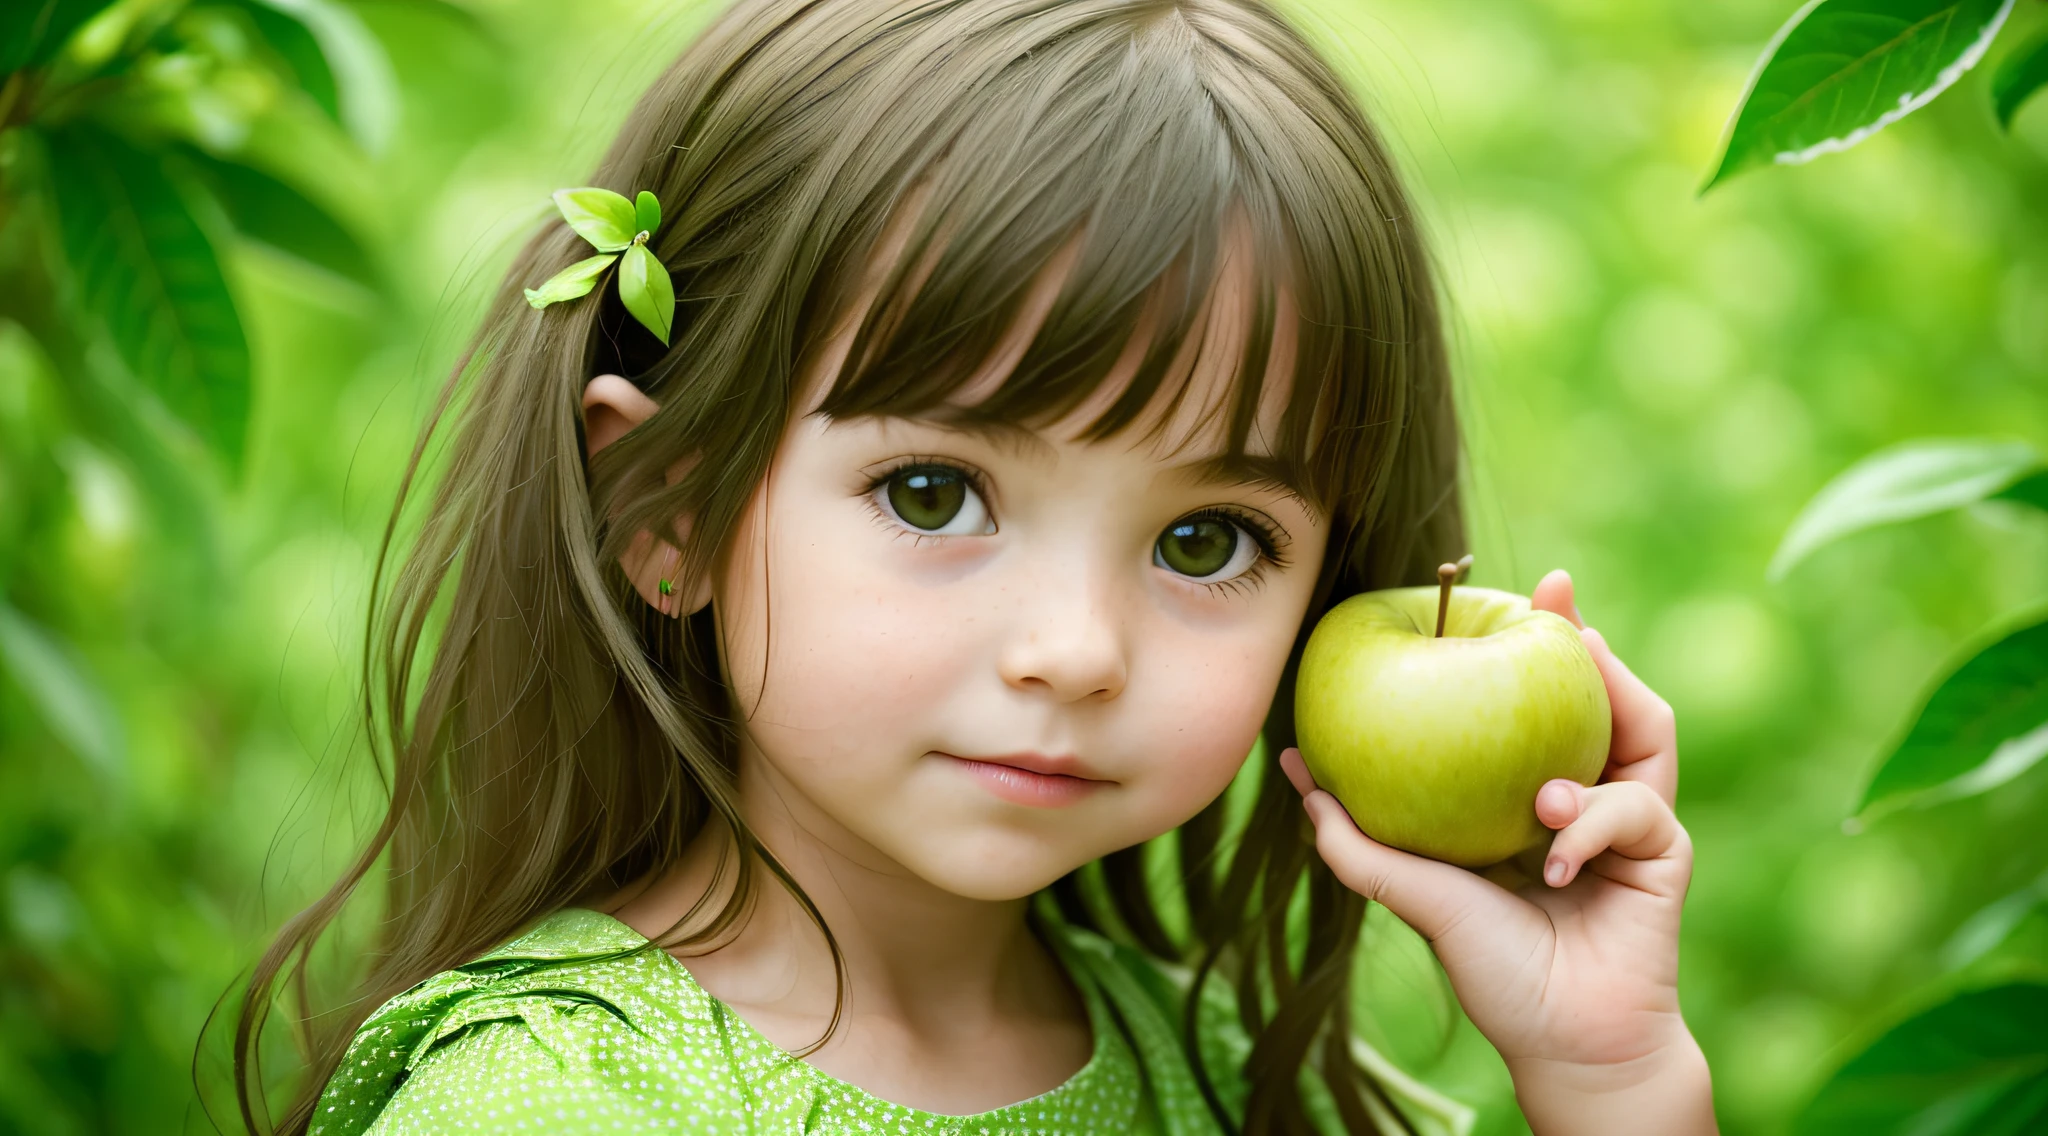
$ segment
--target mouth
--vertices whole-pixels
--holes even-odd
[[[1077,759],[1028,753],[976,758],[937,753],[941,756],[963,767],[994,795],[1017,804],[1038,807],[1059,807],[1076,803],[1115,782],[1090,775]]]

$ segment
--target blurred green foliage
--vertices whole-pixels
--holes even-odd
[[[1699,849],[1683,954],[1686,1013],[1714,1065],[1723,1126],[1733,1134],[1783,1129],[1833,1070],[1890,1022],[1929,1008],[1931,983],[1990,973],[2048,949],[2048,922],[2035,902],[2047,856],[2048,769],[2038,766],[1995,793],[1901,811],[1851,833],[1842,826],[1944,661],[2048,582],[2048,528],[2020,506],[1996,502],[1857,535],[1818,550],[1777,585],[1764,581],[1773,550],[1803,502],[1868,452],[1923,436],[1998,436],[2048,450],[2048,100],[2022,106],[2002,134],[1984,88],[2002,56],[1963,77],[1956,92],[1849,151],[1799,170],[1756,169],[1702,199],[1695,192],[1762,45],[1788,15],[1783,0],[1295,0],[1304,23],[1353,77],[1409,167],[1446,270],[1461,355],[1479,582],[1526,589],[1550,566],[1575,571],[1585,614],[1680,712],[1685,778],[1679,809]],[[0,1128],[27,1132],[157,1131],[208,1126],[193,1083],[218,1086],[224,1048],[193,1041],[267,934],[333,872],[377,807],[351,714],[370,559],[418,422],[515,244],[546,215],[549,191],[582,183],[635,95],[705,16],[704,3],[481,1],[463,11],[405,0],[331,0],[389,55],[392,100],[349,103],[340,92],[376,62],[328,68],[272,19],[284,6],[216,5],[247,15],[244,66],[218,62],[190,90],[240,97],[266,86],[268,102],[198,101],[218,112],[163,126],[196,195],[230,213],[241,167],[296,186],[334,230],[320,229],[332,256],[267,239],[259,209],[243,222],[201,216],[248,346],[248,408],[239,462],[220,434],[124,356],[118,329],[62,318],[91,293],[65,271],[40,205],[22,205],[28,143],[0,133]],[[1502,1072],[1467,1027],[1434,1036],[1441,995],[1398,927],[1366,986],[1388,1009],[1381,1046],[1419,1075],[1477,1107],[1482,1132],[1519,1130]],[[2000,41],[2031,44],[2048,10],[2022,3]],[[307,234],[304,216],[271,214],[268,232]]]
[[[1943,950],[1946,973],[1929,980],[1917,999],[1935,1003],[1874,1035],[1836,1068],[1791,1123],[1804,1136],[1891,1131],[1921,1136],[2004,1136],[2048,1128],[2048,951],[2014,933],[2048,909],[2041,887],[2048,874],[1972,913]],[[1731,120],[1722,158],[1707,185],[1764,162],[1795,165],[1852,147],[1944,93],[1995,44],[2016,0],[1816,0],[1796,11],[1766,48]],[[1844,830],[1853,834],[1899,810],[1933,808],[1984,794],[2002,794],[2048,757],[2048,605],[2031,608],[1957,654],[1872,776]],[[1983,438],[1914,438],[1869,455],[1826,484],[1795,519],[1767,568],[1766,579],[1780,583],[1812,552],[1853,534],[1998,500],[2019,511],[2048,510],[2048,459],[2026,441]],[[2048,39],[2040,30],[1996,65],[1987,92],[2001,127],[2048,81]],[[2048,802],[2035,797],[2036,820],[2048,819]]]

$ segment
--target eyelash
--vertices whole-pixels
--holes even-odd
[[[1236,526],[1258,545],[1259,555],[1252,568],[1231,580],[1213,582],[1187,581],[1219,593],[1253,588],[1263,582],[1266,571],[1289,566],[1283,551],[1287,542],[1276,524],[1254,511],[1214,505],[1175,518],[1175,522],[1190,520],[1212,520]],[[901,536],[910,536],[916,545],[945,540],[945,536],[904,528],[875,501],[876,493],[893,477],[909,468],[934,467],[958,473],[994,514],[994,509],[983,473],[954,459],[929,455],[908,455],[892,462],[869,479],[861,494],[874,518]]]
[[[903,526],[876,501],[876,494],[890,479],[909,468],[939,468],[959,474],[974,493],[978,495],[993,517],[995,511],[982,472],[953,459],[927,455],[910,455],[895,460],[869,479],[861,494],[871,514],[877,522],[897,535],[911,537],[915,546],[922,546],[927,542],[947,540],[947,535],[919,531]]]
[[[1172,523],[1194,520],[1211,520],[1233,525],[1248,535],[1258,547],[1259,555],[1250,568],[1240,575],[1228,580],[1211,582],[1194,580],[1186,581],[1219,593],[1250,590],[1262,584],[1266,573],[1273,569],[1284,569],[1290,563],[1282,551],[1287,543],[1275,522],[1253,511],[1223,506],[1212,506],[1178,517]]]

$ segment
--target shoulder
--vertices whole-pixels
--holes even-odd
[[[672,959],[625,926],[595,912],[566,908],[476,961],[434,975],[386,1003],[364,1020],[317,1104],[309,1131],[322,1136],[457,1130],[495,1132],[542,1124],[552,1130],[611,1129],[645,1114],[649,1101],[688,1098],[716,1112],[721,1084],[716,1076],[699,1076],[688,1086],[672,1067],[721,1033],[717,1007]]]

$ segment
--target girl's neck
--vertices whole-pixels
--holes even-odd
[[[818,909],[835,937],[847,971],[842,1032],[850,1039],[879,1025],[941,1045],[953,1038],[1016,1030],[1065,1037],[1064,1057],[1086,1059],[1086,1011],[1056,960],[1027,924],[1028,898],[993,901],[966,898],[934,887],[836,823],[759,760],[743,760],[740,784],[741,815]],[[698,983],[779,1045],[792,1050],[808,1047],[823,1034],[840,993],[826,939],[788,890],[765,868],[756,868],[750,911],[710,945],[675,949]],[[682,859],[610,912],[642,935],[676,942],[672,929],[701,898],[700,914],[678,930],[685,936],[707,923],[733,890],[733,840],[729,828],[715,821],[690,845]],[[823,1067],[837,1044],[837,1038],[813,1059]]]

